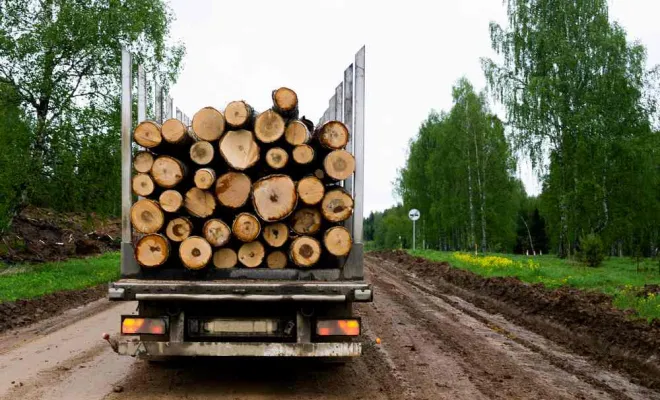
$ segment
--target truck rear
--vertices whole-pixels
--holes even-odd
[[[120,316],[120,338],[114,347],[118,353],[152,360],[172,356],[228,356],[349,358],[361,355],[361,320],[353,314],[353,303],[373,301],[372,287],[364,281],[362,230],[363,217],[365,54],[364,46],[356,55],[355,63],[349,66],[316,127],[298,113],[297,96],[295,111],[284,105],[292,98],[287,91],[281,99],[273,91],[273,107],[267,116],[255,113],[244,101],[240,112],[225,110],[220,136],[206,138],[204,130],[214,122],[191,121],[179,111],[174,118],[170,99],[164,112],[162,91],[156,89],[155,115],[143,142],[135,138],[142,123],[147,120],[145,72],[138,67],[138,127],[132,126],[132,65],[130,52],[122,51],[122,224],[121,279],[108,285],[110,301],[137,301],[136,314]],[[222,180],[229,174],[244,176],[248,181],[249,201],[234,205],[220,194],[225,192]],[[176,158],[182,173],[172,173],[172,168],[138,167],[135,151],[154,159]],[[279,213],[283,197],[290,196],[274,185],[277,178],[295,187],[290,207]],[[192,148],[201,144],[218,153],[202,162]],[[169,127],[178,120],[184,133],[176,147]],[[301,189],[301,181],[309,178],[321,191]],[[165,193],[183,198],[179,207],[172,207]],[[289,134],[289,126],[297,123],[303,135]],[[332,144],[342,138],[342,129],[346,130],[346,143]],[[353,162],[348,174],[336,173]],[[254,153],[255,161],[242,164]],[[311,152],[310,162],[305,161],[305,152]]]

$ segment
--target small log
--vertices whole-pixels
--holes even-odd
[[[134,203],[131,209],[131,214],[130,214],[132,226],[139,232],[147,234],[158,232],[162,227],[164,223],[164,214],[157,202],[149,199],[141,199]]]
[[[308,128],[305,123],[299,120],[293,120],[288,123],[285,130],[285,140],[290,144],[294,146],[305,144],[309,141],[310,133]]]
[[[154,161],[154,157],[150,152],[146,151],[139,151],[135,156],[133,162],[133,166],[135,170],[139,173],[149,173],[153,165]]]
[[[229,103],[225,109],[225,119],[228,126],[234,129],[238,129],[251,126],[255,115],[254,109],[244,101],[233,101]]]
[[[261,265],[265,256],[265,249],[262,243],[258,241],[253,241],[255,242],[246,243],[242,245],[239,249],[238,254],[238,258],[241,263],[245,266],[249,268],[255,268]]]
[[[283,149],[279,147],[275,147],[268,150],[265,158],[267,163],[271,168],[276,169],[281,169],[285,167],[288,161],[289,156],[287,152]]]
[[[216,204],[214,197],[210,192],[194,187],[187,192],[185,196],[184,205],[190,215],[201,218],[206,218],[213,214]]]
[[[189,237],[192,233],[193,229],[193,225],[189,219],[185,217],[179,217],[171,220],[168,224],[166,228],[166,234],[167,238],[174,242],[181,242]]]
[[[190,236],[182,242],[179,248],[179,256],[185,267],[191,270],[198,270],[204,268],[209,262],[213,254],[211,246],[204,238],[197,236]]]
[[[132,181],[132,187],[133,193],[139,196],[145,197],[151,195],[154,191],[155,185],[150,175],[145,173],[138,173],[133,176]]]
[[[307,176],[298,181],[296,185],[296,190],[298,194],[298,197],[302,203],[312,206],[317,204],[323,199],[325,192],[325,187],[323,183],[320,179],[315,176]]]
[[[194,183],[196,187],[205,190],[211,188],[215,182],[216,178],[216,175],[214,170],[210,168],[201,168],[196,171],[194,177]]]
[[[315,136],[323,147],[333,150],[341,149],[345,148],[349,140],[349,131],[345,124],[339,121],[328,121],[316,129]]]
[[[338,188],[339,189],[334,189],[326,193],[321,204],[321,213],[325,219],[331,222],[341,222],[346,220],[352,215],[354,203],[353,199],[345,190]]]
[[[211,219],[206,221],[204,225],[202,230],[205,238],[213,247],[220,247],[226,245],[229,241],[231,237],[231,231],[229,227],[226,223],[219,219]]]
[[[352,245],[352,240],[350,232],[344,226],[336,226],[327,230],[324,235],[323,240],[324,245],[330,254],[340,257],[347,256],[350,252]]]
[[[183,205],[184,201],[183,195],[179,192],[175,190],[166,190],[159,195],[159,201],[161,208],[165,211],[170,213],[174,213],[179,211]]]
[[[161,144],[163,140],[161,129],[161,126],[157,123],[153,121],[142,121],[135,129],[133,135],[134,141],[141,146],[147,148],[154,148]]]
[[[223,137],[220,142],[219,148],[222,156],[228,165],[232,168],[238,170],[244,170],[251,167],[256,164],[260,157],[260,147],[254,139],[252,132],[245,130],[238,130],[236,131],[228,131]]]
[[[271,143],[276,141],[283,136],[285,129],[285,122],[281,115],[272,110],[268,110],[259,114],[256,118],[254,125],[254,132],[257,139],[264,143]]]
[[[230,248],[221,248],[214,253],[213,258],[213,263],[216,268],[220,269],[224,269],[233,268],[237,265],[238,261],[238,257],[236,251]]]
[[[258,238],[261,231],[261,226],[257,217],[249,213],[244,212],[237,215],[232,225],[232,232],[236,238],[243,242],[251,242]]]
[[[318,232],[321,228],[322,216],[318,210],[314,208],[303,208],[296,211],[293,215],[291,223],[291,227],[294,232],[301,235],[312,235]]]
[[[200,110],[193,116],[192,125],[192,130],[197,139],[208,141],[214,141],[219,139],[222,135],[225,129],[225,120],[223,114],[213,107],[205,107]]]
[[[355,171],[355,159],[352,154],[351,154],[345,150],[334,150],[325,157],[323,164],[326,175],[335,180],[344,180],[351,176]]]
[[[306,144],[295,146],[295,147],[292,153],[292,157],[297,164],[304,165],[310,164],[314,160],[315,154],[314,149],[310,146]]]
[[[286,175],[271,175],[257,181],[253,186],[253,193],[252,197],[255,210],[261,219],[267,222],[272,222],[279,221],[289,216],[295,208],[297,201],[297,196],[294,183],[290,177]]]
[[[298,267],[310,267],[314,265],[319,261],[321,253],[321,247],[319,242],[314,238],[307,236],[300,236],[292,242],[289,253],[291,259]]]
[[[143,267],[148,268],[153,268],[163,265],[169,257],[170,253],[170,246],[167,238],[159,234],[148,234],[139,239],[135,246],[135,250],[134,252],[136,261]]]
[[[325,177],[325,172],[321,169],[316,169],[314,172],[314,176],[321,180],[323,180]]]
[[[189,135],[187,126],[181,121],[175,118],[171,118],[164,122],[161,129],[163,138],[166,142],[174,144],[181,145],[188,143],[192,140],[191,136]]]
[[[286,87],[282,87],[272,92],[273,108],[279,113],[283,116],[290,118],[298,118],[298,99],[297,95],[294,91]]]
[[[252,184],[250,178],[245,174],[237,172],[229,172],[222,175],[216,180],[215,193],[218,200],[221,205],[234,209],[242,207],[246,204],[249,198]]]
[[[180,183],[186,174],[186,170],[184,164],[175,158],[168,156],[160,156],[155,160],[151,170],[151,175],[158,186],[168,189],[174,187]]]
[[[273,269],[282,269],[286,267],[288,263],[288,259],[286,254],[282,251],[275,251],[270,253],[267,257],[266,262],[267,267]]]
[[[196,141],[190,148],[190,157],[193,162],[199,165],[207,165],[213,160],[214,156],[214,147],[210,142],[206,141]]]
[[[284,245],[288,239],[289,235],[289,229],[286,224],[280,222],[266,225],[263,231],[263,238],[266,243],[271,247],[278,248]]]

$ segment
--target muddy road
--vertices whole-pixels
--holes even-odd
[[[626,377],[573,354],[565,348],[505,319],[501,315],[487,312],[460,298],[442,291],[431,283],[399,269],[394,262],[370,257],[366,261],[367,278],[375,287],[375,303],[357,306],[366,329],[364,356],[348,365],[325,365],[297,360],[234,360],[200,359],[175,361],[160,365],[118,356],[100,338],[102,332],[116,332],[119,314],[132,313],[135,303],[110,304],[101,300],[36,325],[5,333],[0,338],[0,399],[322,399],[660,399],[659,393],[633,383]],[[383,341],[380,345],[373,344],[377,336]]]

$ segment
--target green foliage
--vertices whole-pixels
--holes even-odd
[[[398,205],[381,213],[372,213],[373,217],[370,223],[370,228],[373,233],[373,247],[377,249],[391,249],[408,248],[412,247],[412,223],[408,218],[408,212],[402,205]]]
[[[592,233],[585,236],[580,239],[580,251],[579,255],[582,262],[589,267],[599,267],[602,263],[605,257],[603,245],[601,238],[597,235]]]

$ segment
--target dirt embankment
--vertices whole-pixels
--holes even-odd
[[[655,389],[660,388],[660,323],[650,325],[643,321],[632,321],[624,311],[613,308],[611,297],[604,294],[582,291],[567,287],[550,290],[539,284],[527,284],[515,278],[485,278],[468,271],[452,268],[446,263],[433,262],[422,258],[413,257],[402,251],[371,253],[376,257],[392,261],[402,270],[433,283],[444,291],[457,295],[486,310],[502,314],[554,341],[563,344],[577,353],[589,356],[601,363],[629,373],[640,383]]]

